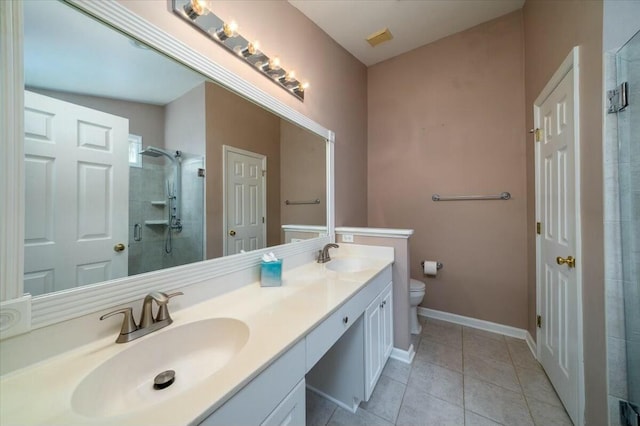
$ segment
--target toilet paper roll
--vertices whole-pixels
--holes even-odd
[[[423,264],[423,270],[424,274],[429,275],[436,276],[438,271],[437,265],[437,261],[431,261],[425,260]]]

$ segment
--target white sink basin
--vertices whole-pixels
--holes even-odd
[[[91,417],[109,417],[144,408],[164,401],[196,385],[222,368],[243,348],[249,337],[249,329],[246,324],[236,319],[224,318],[215,318],[187,324],[153,334],[137,342],[125,343],[131,346],[101,364],[86,377],[74,391],[71,403],[73,410],[80,414]],[[175,381],[168,387],[158,390],[154,389],[154,377],[167,370],[175,370]]]
[[[373,268],[375,265],[375,260],[370,259],[366,258],[336,258],[338,259],[333,259],[325,264],[326,269],[337,272],[343,272],[349,273],[358,272]]]

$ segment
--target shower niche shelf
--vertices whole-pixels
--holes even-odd
[[[145,222],[144,222],[146,226],[168,226],[168,220],[145,220]]]
[[[165,207],[167,203],[165,202],[167,201],[152,201],[150,202],[152,206],[163,207]]]

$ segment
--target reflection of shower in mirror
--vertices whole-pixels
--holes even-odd
[[[142,155],[154,157],[164,156],[172,161],[173,167],[173,172],[174,180],[166,179],[166,188],[168,203],[168,223],[164,249],[167,254],[171,253],[173,249],[172,232],[182,232],[182,226],[180,217],[181,191],[181,168],[182,156],[181,152],[177,150],[173,153],[163,149],[151,146],[148,146],[139,153]]]

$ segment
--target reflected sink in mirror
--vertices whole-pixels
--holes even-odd
[[[146,408],[152,405],[163,402],[193,387],[224,367],[247,343],[249,336],[249,328],[244,322],[229,318],[215,318],[187,324],[152,335],[148,338],[132,343],[130,347],[107,360],[90,373],[78,386],[73,393],[71,403],[73,410],[79,414],[91,417],[109,417]],[[154,380],[157,375],[168,370],[175,370],[175,381],[163,389],[154,389]]]
[[[365,258],[337,258],[327,262],[325,266],[327,270],[334,271],[334,272],[351,273],[363,271],[371,268],[375,266],[376,261],[371,259]]]

